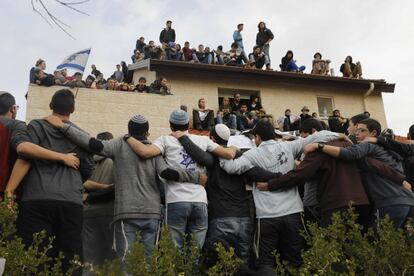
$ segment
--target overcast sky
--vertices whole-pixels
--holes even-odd
[[[270,51],[273,62],[273,68],[277,68],[281,58],[289,49],[293,51],[298,64],[306,66],[309,73],[314,52],[320,51],[324,57],[332,60],[332,66],[338,75],[340,66],[346,55],[352,55],[354,60],[362,63],[365,78],[384,79],[388,82],[397,84],[395,94],[384,94],[384,101],[388,125],[401,135],[406,135],[408,128],[414,121],[411,111],[414,105],[411,82],[414,77],[414,1],[334,0],[238,1],[173,1],[91,0],[79,7],[91,16],[86,16],[76,13],[55,4],[53,0],[43,0],[49,7],[51,11],[63,21],[71,25],[70,31],[77,39],[71,39],[56,27],[50,28],[41,17],[32,11],[29,0],[0,0],[0,15],[1,37],[0,48],[3,64],[0,68],[0,90],[6,90],[15,95],[21,108],[19,118],[24,120],[25,106],[24,95],[27,91],[30,69],[39,57],[47,61],[47,72],[52,73],[55,67],[69,54],[88,47],[93,47],[88,66],[95,63],[107,78],[115,69],[115,65],[124,59],[128,64],[137,38],[143,36],[148,40],[158,41],[159,33],[167,19],[172,20],[177,36],[176,40],[182,44],[188,39],[193,47],[200,43],[213,48],[221,44],[227,50],[232,41],[232,34],[237,24],[242,22],[246,25],[243,34],[245,48],[249,49],[254,45],[258,21],[265,21],[275,35]]]

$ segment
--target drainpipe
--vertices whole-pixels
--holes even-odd
[[[372,82],[370,82],[370,86],[368,90],[364,93],[363,98],[363,103],[364,111],[367,111],[367,100],[366,100],[369,95],[371,95],[374,90],[375,86],[376,85]]]

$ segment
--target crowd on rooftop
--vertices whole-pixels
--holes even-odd
[[[153,39],[146,44],[144,37],[138,38],[131,59],[132,64],[137,63],[145,59],[152,59],[178,61],[205,64],[242,67],[248,69],[261,69],[272,70],[270,55],[270,45],[274,38],[273,32],[262,21],[258,25],[258,31],[255,44],[250,54],[244,46],[242,32],[245,24],[239,23],[233,34],[233,42],[227,52],[222,45],[218,45],[215,50],[200,43],[197,48],[191,47],[189,41],[184,41],[184,47],[177,43],[175,31],[172,27],[172,22],[168,20],[165,27],[160,33],[158,46]],[[105,78],[102,72],[92,63],[91,72],[83,78],[83,74],[78,72],[70,77],[66,69],[56,70],[52,74],[46,73],[46,61],[40,58],[30,70],[30,83],[46,86],[59,85],[73,87],[84,87],[94,89],[117,90],[128,92],[155,93],[166,95],[171,94],[171,88],[166,78],[158,79],[148,87],[143,86],[144,79],[140,79],[141,83],[133,83],[132,74],[128,69],[126,62],[122,61],[116,65],[116,69],[109,78]],[[311,74],[318,75],[334,75],[333,69],[330,69],[331,60],[322,58],[322,53],[316,52],[313,57]],[[362,68],[360,62],[354,63],[352,56],[346,56],[344,63],[339,67],[343,77],[354,78],[362,78]],[[292,50],[288,50],[279,65],[279,71],[303,73],[307,67],[297,64]]]

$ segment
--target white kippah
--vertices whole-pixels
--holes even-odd
[[[222,139],[226,141],[228,141],[230,137],[230,130],[226,125],[222,124],[218,124],[216,125],[215,126],[215,131],[218,136]]]
[[[131,121],[138,124],[143,124],[148,122],[146,118],[142,115],[135,115],[129,120]]]

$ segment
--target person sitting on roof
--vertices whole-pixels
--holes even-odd
[[[214,63],[217,64],[223,65],[224,63],[224,56],[223,47],[222,45],[218,45],[216,50],[213,50],[214,55],[215,53]]]
[[[106,89],[107,83],[107,82],[104,78],[104,77],[102,73],[100,74],[96,77],[96,81],[95,79],[97,89]]]
[[[86,87],[89,88],[93,89],[97,89],[95,78],[93,75],[88,75],[85,81]]]
[[[349,119],[342,117],[340,113],[340,110],[337,109],[333,111],[333,115],[329,117],[328,121],[329,127],[332,132],[342,133],[346,133],[349,125]]]
[[[222,105],[219,106],[219,109],[217,113],[217,124],[223,124],[230,128],[234,130],[237,129],[237,118],[235,114],[232,114],[232,111],[229,99],[228,97],[223,97],[222,101]]]
[[[43,71],[46,70],[46,62],[42,59],[38,59],[35,64],[35,66],[31,68],[30,73],[30,83],[37,83],[36,80],[37,80],[35,76],[35,69],[37,68],[43,70]]]
[[[329,60],[324,60],[322,59],[322,55],[318,52],[314,54],[313,66],[312,69],[311,74],[320,75],[328,75],[329,73],[329,65],[331,61]]]
[[[147,58],[154,59],[160,59],[161,55],[162,51],[163,52],[160,46],[156,46],[154,42],[155,41],[149,41],[149,44],[145,46],[144,45],[143,51],[144,49],[144,55],[147,60]]]
[[[119,84],[116,79],[110,78],[107,81],[107,83],[106,90],[110,90],[114,91],[119,90]]]
[[[136,44],[136,48],[135,49],[142,53],[144,52],[144,46],[146,46],[145,39],[145,38],[141,36],[138,40],[137,38]]]
[[[266,114],[266,112],[261,103],[260,97],[257,95],[251,95],[250,98],[250,102],[248,108],[249,112],[254,111],[257,113]]]
[[[302,119],[298,116],[292,115],[291,111],[290,109],[286,109],[284,115],[285,116],[282,116],[277,120],[279,127],[280,130],[287,131],[294,131],[299,130],[300,126],[300,119]]]
[[[50,86],[55,85],[55,83],[54,76],[50,74],[45,73],[41,68],[36,67],[34,70],[35,82],[37,84],[41,86]]]
[[[173,42],[169,42],[167,45],[166,52],[166,56],[168,60],[172,60],[179,61],[183,60],[183,53],[181,49],[181,45],[177,43]]]
[[[54,81],[55,85],[66,85],[68,82],[62,74],[62,71],[60,70],[55,70],[53,76],[54,74]]]
[[[198,47],[198,51],[193,51],[192,57],[193,59],[196,63],[200,63],[211,64],[213,59],[212,55],[210,53],[206,53],[204,47],[204,45],[200,44]]]
[[[148,93],[150,92],[149,88],[146,84],[146,78],[144,77],[140,77],[138,83],[135,88],[135,91],[142,93]]]
[[[190,46],[190,42],[186,41],[184,44],[184,47],[182,48],[183,56],[183,60],[186,61],[193,61],[193,51]]]
[[[268,56],[263,53],[261,47],[260,47],[256,45],[256,46],[253,47],[253,52],[249,54],[249,62],[246,66],[251,69],[262,69],[264,65],[269,63],[270,62]]]
[[[299,68],[296,64],[296,60],[293,59],[293,52],[290,50],[288,50],[285,56],[281,59],[281,63],[280,65],[281,71],[292,72],[302,72],[307,68],[304,66],[300,66]]]
[[[174,29],[172,29],[172,22],[173,21],[169,20],[166,22],[166,26],[160,33],[159,40],[165,49],[169,42],[175,42],[176,35]]]
[[[82,80],[82,74],[80,72],[76,72],[73,76],[74,76],[74,79],[70,82],[68,84],[69,87],[73,88],[75,87],[84,88],[86,87],[86,83]]]
[[[254,128],[254,127],[258,120],[254,113],[255,112],[249,112],[248,109],[247,104],[243,103],[242,102],[239,109],[236,114],[237,116],[237,129],[241,131]]]
[[[137,49],[134,50],[134,55],[131,56],[131,59],[133,63],[136,63],[144,59],[145,58],[144,54],[143,54]]]
[[[149,88],[150,89],[150,93],[154,93],[164,95],[169,95],[172,93],[170,92],[171,88],[170,85],[165,77],[160,77],[152,83]]]
[[[340,70],[340,71],[343,75],[343,77],[356,78],[361,78],[362,74],[362,67],[359,61],[355,65],[352,61],[352,57],[351,56],[347,56],[343,64],[341,65]]]
[[[201,131],[204,130],[210,130],[210,128],[214,126],[214,114],[212,109],[206,108],[206,103],[204,98],[200,98],[198,102],[198,108],[194,108],[193,111],[193,128]]]
[[[236,41],[231,44],[231,49],[226,53],[224,55],[224,64],[228,66],[242,66],[243,64],[242,48],[238,48]]]

